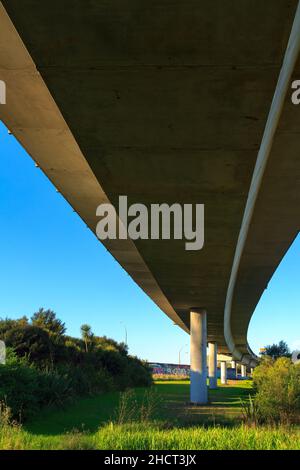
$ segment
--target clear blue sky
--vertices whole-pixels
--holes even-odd
[[[189,336],[173,324],[138,287],[110,255],[44,175],[0,121],[0,214],[1,220],[0,243],[0,317],[16,318],[24,315],[31,316],[39,307],[52,308],[65,323],[70,335],[78,336],[81,323],[89,323],[96,335],[106,335],[120,341],[124,341],[126,324],[130,353],[151,361],[178,362],[178,350],[182,348],[182,363],[189,360],[188,350]],[[284,339],[293,348],[300,347],[300,301],[299,290],[300,268],[300,238],[298,238],[281,264],[257,308],[250,325],[249,336],[250,345],[257,352],[261,346]]]

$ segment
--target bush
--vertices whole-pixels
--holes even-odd
[[[254,371],[253,377],[254,383],[254,387],[256,391],[255,404],[260,421],[272,422],[291,423],[299,421],[300,413],[300,366],[292,363],[290,359],[282,357],[274,361],[271,357],[265,357],[260,364]]]
[[[17,364],[13,365],[0,365],[0,401],[6,404],[11,409],[12,417],[20,421],[29,417],[38,411],[39,408],[38,403],[39,398],[37,393],[38,389],[38,377],[36,372],[34,369],[22,364]]]
[[[21,422],[33,416],[38,410],[44,406],[55,405],[61,405],[71,399],[74,394],[69,378],[58,373],[57,371],[39,370],[25,358],[18,358],[12,350],[8,348],[7,353],[7,361],[6,365],[0,365],[0,401],[10,408],[13,419]]]
[[[147,365],[135,357],[129,356],[126,345],[105,337],[98,337],[90,333],[88,348],[86,341],[65,335],[65,326],[63,322],[56,318],[56,314],[50,310],[40,309],[32,318],[30,323],[26,317],[15,320],[5,319],[0,321],[0,339],[5,341],[7,347],[7,364],[0,366],[0,401],[10,408],[14,419],[21,421],[30,417],[44,406],[62,406],[78,396],[84,396],[112,390],[123,390],[129,387],[144,386],[149,386],[152,382],[151,372]]]
[[[127,362],[127,358],[123,356],[119,353],[113,350],[98,350],[98,355],[97,353],[98,358],[105,370],[106,370],[113,376],[117,376],[121,374],[123,372],[126,367]]]
[[[135,357],[129,356],[128,361],[127,367],[125,372],[128,382],[127,386],[138,387],[147,387],[153,384],[152,376],[152,372],[146,363],[144,363]]]
[[[86,358],[82,367],[75,367],[71,364],[62,364],[54,368],[47,368],[41,369],[29,362],[28,358],[19,358],[12,349],[7,348],[7,365],[0,365],[0,401],[10,408],[13,419],[19,422],[23,422],[30,418],[43,407],[50,406],[64,406],[79,396],[85,396],[113,390],[123,390],[129,387],[151,385],[152,381],[150,371],[136,358],[128,357],[121,360],[122,366],[119,374],[115,375],[116,369],[107,370],[100,362],[96,367],[96,360],[91,354],[84,354]],[[100,354],[97,358],[110,358],[115,357],[110,354]],[[109,364],[115,366],[115,361]]]
[[[72,388],[72,392],[74,396],[78,396],[91,395],[108,391],[115,389],[113,379],[109,373],[102,368],[97,368],[93,365],[89,364],[85,364],[84,367],[74,367],[71,365],[66,365],[58,367],[59,374],[69,377]]]

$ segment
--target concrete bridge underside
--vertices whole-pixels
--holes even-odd
[[[182,328],[189,332],[189,314],[191,307],[204,308],[207,312],[208,341],[218,343],[219,352],[230,353],[224,335],[224,306],[235,252],[251,180],[297,5],[296,0],[231,0],[191,0],[143,1],[53,0],[3,0],[0,12],[0,72],[7,85],[7,105],[0,108],[0,117],[33,158],[94,232],[96,225],[96,206],[108,200],[116,204],[119,195],[128,195],[129,203],[205,203],[205,248],[197,252],[184,251],[184,241],[105,241],[107,248],[144,291]],[[242,257],[234,292],[230,326],[235,345],[245,359],[252,357],[247,342],[247,329],[253,311],[277,266],[299,231],[300,183],[300,146],[299,125],[300,111],[287,97],[275,138]],[[300,64],[296,64],[295,78],[300,78]]]

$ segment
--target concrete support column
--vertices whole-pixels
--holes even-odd
[[[209,388],[212,389],[216,389],[217,387],[217,343],[209,343],[209,363],[208,361],[209,367]]]
[[[251,368],[251,376],[253,376],[254,368]]]
[[[247,376],[247,371],[246,366],[242,364],[241,367],[241,374],[242,378],[248,377]]]
[[[232,360],[234,361],[231,361],[231,368],[235,369],[234,370],[234,377],[236,380],[237,376],[237,366],[236,361]]]
[[[221,361],[221,383],[223,384],[227,384],[227,362],[225,361]]]
[[[190,358],[191,362],[190,381],[190,398],[192,403],[199,404],[206,404],[208,400],[207,383],[207,329],[206,310],[192,309],[190,312]]]

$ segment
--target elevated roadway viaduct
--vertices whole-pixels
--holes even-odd
[[[299,14],[296,0],[187,0],[143,1],[99,0],[3,0],[0,7],[0,77],[7,86],[7,105],[0,105],[0,118],[94,233],[97,225],[96,208],[102,202],[117,204],[119,195],[127,195],[130,203],[205,203],[205,245],[201,251],[185,251],[183,240],[109,240],[103,242],[112,255],[136,282],[175,323],[187,332],[192,330],[193,366],[197,383],[207,374],[203,359],[207,343],[215,343],[219,352],[230,355],[245,365],[254,366],[257,361],[247,342],[247,330],[252,313],[275,270],[299,231],[300,183],[300,144],[299,127],[300,109],[291,103],[289,90],[292,78],[300,78],[299,50]],[[192,401],[205,401],[198,385]]]

